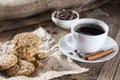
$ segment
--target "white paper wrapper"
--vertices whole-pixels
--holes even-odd
[[[39,70],[35,73],[33,73],[30,77],[22,76],[9,77],[3,72],[0,73],[0,80],[48,80],[53,78],[58,77],[69,74],[76,74],[88,71],[88,69],[84,68],[83,68],[78,65],[73,61],[62,54],[59,49],[55,39],[49,34],[46,31],[46,30],[41,27],[37,29],[38,30],[33,31],[33,33],[38,35],[41,39],[40,48],[40,52],[42,52],[47,51],[48,53],[48,58],[43,61],[44,62],[43,64],[43,68]],[[12,49],[13,48],[12,41],[7,41],[9,42],[1,43],[0,44],[0,51],[2,54],[9,53],[10,53],[10,52]]]

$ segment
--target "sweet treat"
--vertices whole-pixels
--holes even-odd
[[[31,60],[31,56],[32,57],[36,54],[38,53],[38,49],[37,49],[33,47],[27,48],[29,47],[24,48],[20,47],[22,48],[14,49],[15,50],[11,53],[17,56],[22,59]]]
[[[38,46],[40,42],[39,36],[37,36],[37,35],[30,32],[26,32],[18,34],[14,37],[13,41],[14,39],[14,44],[19,47],[24,46],[29,46],[27,47],[31,46],[38,47]]]
[[[18,59],[15,55],[11,54],[2,54],[4,55],[0,55],[0,70],[3,70],[8,69],[14,66],[18,61]]]
[[[34,67],[33,63],[32,63],[28,61],[23,60],[19,60],[19,62],[15,65],[9,69],[6,70],[6,73],[10,76],[18,76],[22,75],[23,76],[27,76],[31,75],[34,71],[35,67]]]
[[[68,10],[62,9],[64,10],[60,10],[55,13],[55,18],[62,20],[72,20],[76,18],[77,18],[77,14],[75,14],[72,10]]]
[[[47,54],[45,53],[38,53],[40,54],[36,54],[35,57],[39,60],[45,59],[47,56]]]
[[[34,64],[35,68],[39,68],[43,66],[43,65],[39,60],[35,60],[31,62]]]
[[[36,59],[36,57],[34,56],[32,57],[30,57],[26,60],[31,61],[35,61]]]
[[[12,53],[13,54],[19,57],[19,58],[28,60],[36,54],[37,54],[39,50],[40,38],[36,35],[30,32],[24,32],[26,33],[21,33],[16,35],[13,40],[14,42],[14,49]]]

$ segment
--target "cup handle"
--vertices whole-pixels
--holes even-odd
[[[75,49],[76,49],[74,42],[74,38],[73,34],[70,33],[69,35],[65,37],[65,42],[66,40],[67,45]],[[72,42],[69,42],[69,39],[70,37]]]

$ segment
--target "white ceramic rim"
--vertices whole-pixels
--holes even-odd
[[[72,26],[73,31],[76,33],[76,34],[88,37],[98,37],[103,35],[108,34],[109,29],[108,25],[104,22],[100,20],[91,18],[82,18],[84,19],[79,19],[78,25],[77,23],[73,28]],[[85,22],[81,22],[82,24],[85,23],[94,23],[102,27],[105,31],[105,33],[98,35],[88,35],[77,33],[78,32],[74,31],[74,28],[76,28],[79,24],[80,26],[80,21],[87,21]],[[93,22],[88,22],[91,21]]]

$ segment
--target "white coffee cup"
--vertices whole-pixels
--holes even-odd
[[[71,32],[75,46],[81,53],[81,51],[85,53],[95,52],[101,49],[105,42],[108,34],[109,28],[107,24],[102,21],[96,19],[88,18],[83,18],[85,19],[80,19],[76,25],[72,27],[71,28]],[[94,24],[98,25],[103,28],[105,32],[101,34],[97,35],[88,35],[76,32],[75,29],[77,27],[79,26],[77,25],[84,24],[86,23],[88,24],[91,23],[89,24]]]

